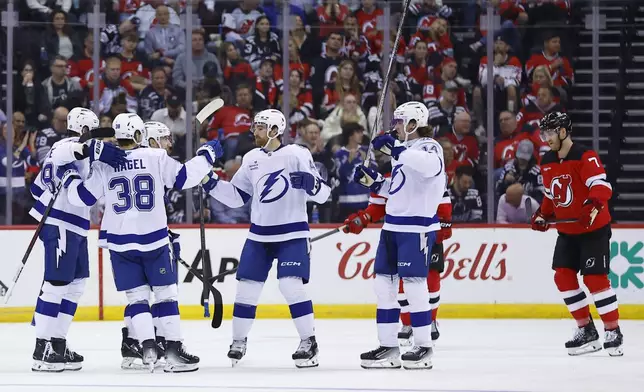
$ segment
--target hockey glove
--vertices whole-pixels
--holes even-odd
[[[171,231],[168,230],[169,238],[171,246],[172,254],[172,260],[173,262],[177,262],[180,258],[180,254],[181,248],[179,239],[180,235]]]
[[[201,155],[205,157],[211,165],[214,165],[216,160],[224,155],[224,150],[218,140],[211,140],[201,146],[197,151],[197,155]]]
[[[81,179],[81,178],[77,169],[73,163],[68,164],[64,165],[57,168],[56,176],[60,181],[64,188],[68,188],[71,183],[73,179]]]
[[[592,198],[588,198],[584,203],[581,210],[580,216],[578,221],[583,227],[587,229],[591,227],[596,217],[601,211],[604,207],[602,203],[598,199]]]
[[[436,238],[435,242],[437,243],[441,243],[445,240],[451,238],[452,234],[452,224],[451,222],[441,221],[440,223],[441,229],[437,232],[436,233]]]
[[[391,156],[397,160],[399,155],[407,148],[401,145],[395,146],[396,139],[389,134],[385,134],[376,137],[372,142],[374,149],[382,152],[383,154]]]
[[[305,190],[308,194],[312,196],[317,194],[320,190],[321,186],[320,180],[313,175],[307,172],[298,171],[290,173],[290,181],[292,188],[297,189],[301,189]]]
[[[359,211],[348,216],[344,223],[343,233],[350,233],[357,234],[361,233],[364,228],[371,222],[371,217],[363,210],[359,210]]]
[[[544,232],[548,230],[550,225],[547,223],[546,219],[547,219],[541,212],[541,208],[538,208],[536,212],[533,215],[531,219],[531,229],[537,231]]]
[[[362,166],[356,168],[354,175],[354,181],[369,189],[373,192],[377,194],[381,188],[384,184],[385,180],[383,176],[379,173],[373,169]]]
[[[215,188],[217,184],[219,179],[217,174],[211,171],[202,181],[202,185],[204,192],[209,193]]]
[[[88,156],[91,164],[96,160],[103,162],[116,169],[125,164],[127,160],[125,152],[116,146],[110,143],[105,143],[99,140],[92,140],[89,145],[84,145],[84,156]]]

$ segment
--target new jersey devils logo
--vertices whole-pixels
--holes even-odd
[[[550,187],[550,190],[554,204],[558,207],[567,207],[571,205],[573,200],[573,193],[571,184],[572,182],[572,177],[566,174],[566,175],[557,176],[552,179]]]

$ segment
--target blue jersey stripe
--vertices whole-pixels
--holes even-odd
[[[167,228],[165,228],[146,234],[113,234],[107,233],[107,239],[108,243],[118,245],[134,244],[145,245],[151,244],[168,237],[168,233]],[[100,239],[100,233],[99,236]]]
[[[174,188],[178,190],[182,190],[187,180],[187,171],[185,166],[184,164],[178,173],[175,180]]]
[[[394,216],[387,214],[385,217],[385,223],[396,225],[419,226],[429,226],[440,222],[437,216],[432,217],[412,216]]]
[[[90,226],[89,220],[67,212],[52,208],[49,214],[49,217],[60,220],[78,227],[85,230],[89,230]],[[46,207],[41,201],[37,201],[34,206],[34,207],[40,214],[44,214]]]
[[[307,222],[295,222],[286,224],[271,226],[262,226],[251,223],[250,232],[257,235],[279,235],[302,231],[309,231],[309,226]]]
[[[78,195],[83,203],[88,206],[93,206],[97,201],[97,199],[88,191],[84,185],[85,184],[80,184],[77,189]]]
[[[34,183],[32,183],[30,189],[30,190],[32,194],[35,198],[40,198],[43,193],[44,193],[44,189],[41,188]]]

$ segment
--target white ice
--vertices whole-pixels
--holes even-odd
[[[467,392],[498,391],[601,392],[644,392],[644,321],[622,321],[621,327],[625,337],[625,356],[611,359],[604,351],[581,357],[569,357],[563,346],[564,341],[571,337],[574,324],[571,320],[443,320],[440,325],[442,334],[436,345],[433,370],[362,370],[359,365],[359,354],[377,346],[375,323],[371,320],[318,320],[316,328],[320,351],[320,367],[313,369],[295,369],[290,356],[299,343],[291,320],[257,320],[251,332],[247,355],[236,368],[231,368],[226,356],[231,334],[231,324],[228,320],[220,329],[214,331],[206,320],[183,322],[183,330],[188,350],[201,357],[201,367],[197,372],[184,374],[146,373],[120,370],[121,323],[115,322],[82,322],[73,324],[68,340],[74,349],[86,357],[82,371],[56,374],[40,374],[31,372],[31,357],[35,340],[33,328],[26,324],[0,324],[0,391],[4,392],[151,391],[188,392],[192,391],[239,392],[264,391],[281,392],[370,391],[394,392],[437,391]]]

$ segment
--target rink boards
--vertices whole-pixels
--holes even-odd
[[[489,226],[455,227],[453,237],[444,243],[445,269],[442,275],[441,305],[439,313],[440,318],[564,318],[569,316],[552,279],[551,260],[557,232],[537,233],[525,227]],[[307,287],[314,303],[317,318],[362,318],[375,316],[375,298],[372,287],[373,265],[380,229],[366,229],[360,236],[339,233],[314,243],[311,252],[311,280]],[[644,319],[644,226],[615,226],[611,242],[611,284],[619,297],[621,318]],[[88,238],[91,274],[76,317],[82,320],[122,320],[125,295],[115,291],[108,252],[99,250],[97,243],[98,230],[92,230]],[[30,321],[42,281],[43,247],[38,241],[7,306],[0,307],[0,321]],[[207,257],[215,275],[236,266],[246,237],[247,228],[230,226],[213,226],[206,229]],[[0,230],[1,257],[0,261],[0,301],[4,302],[5,289],[12,280],[33,233],[33,228]],[[200,303],[202,284],[179,265],[181,315],[185,319],[198,319],[204,317]],[[279,291],[274,267],[261,295],[258,318],[288,318],[290,314]],[[199,252],[200,241],[198,227],[183,226],[175,230],[181,234],[182,259],[198,269],[202,268]],[[235,276],[229,275],[214,284],[223,295],[226,319],[231,317],[235,291]],[[334,226],[321,226],[312,230],[312,237],[325,232]]]

